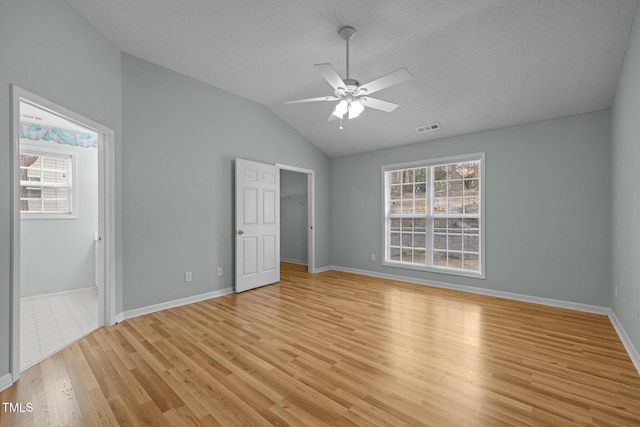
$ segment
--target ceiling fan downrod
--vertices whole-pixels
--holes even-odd
[[[349,79],[350,72],[349,65],[349,43],[351,39],[355,38],[356,34],[356,29],[350,26],[346,26],[341,28],[338,32],[341,38],[343,38],[346,42],[346,79]]]

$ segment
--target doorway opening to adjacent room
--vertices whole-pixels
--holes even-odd
[[[315,273],[315,232],[314,227],[315,223],[314,216],[315,188],[314,171],[293,166],[275,164],[280,170],[280,204],[281,226],[280,230],[281,240],[281,260],[283,261],[306,265],[309,273]]]
[[[115,315],[114,257],[114,184],[113,131],[80,115],[16,86],[12,86],[11,136],[12,190],[11,205],[11,276],[12,292],[11,309],[12,323],[11,374],[13,383],[19,378],[20,372],[81,338],[99,326],[113,324]]]

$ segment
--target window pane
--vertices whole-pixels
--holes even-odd
[[[448,231],[451,233],[461,233],[462,231],[462,219],[448,219],[447,221],[448,227]]]
[[[479,250],[479,236],[477,235],[465,235],[464,238],[464,251],[467,252],[478,252]]]
[[[417,233],[418,234],[414,234],[413,245],[414,247],[419,248],[426,248],[426,245],[425,234]]]
[[[479,194],[479,180],[477,179],[472,179],[470,180],[465,180],[464,183],[464,194],[467,196],[475,196]]]
[[[388,172],[388,176],[390,177],[390,183],[393,184],[398,184],[402,182],[402,173],[399,171],[391,171],[393,172]]]
[[[479,213],[479,201],[478,197],[469,197],[464,199],[465,203],[464,210],[465,213],[470,214],[475,214]]]
[[[464,259],[464,269],[474,271],[479,271],[480,269],[479,258],[477,254],[465,254]]]
[[[445,166],[436,166],[434,169],[434,181],[442,181],[447,179],[447,167]]]
[[[410,249],[405,249],[403,248],[401,252],[402,254],[402,261],[405,262],[412,262],[413,260],[413,251]]]
[[[448,196],[451,197],[461,197],[463,194],[463,181],[459,180],[457,181],[449,181],[448,186]]]
[[[462,172],[461,174],[462,166],[463,164],[459,163],[455,163],[457,164],[452,164],[448,166],[448,179],[450,180],[461,179],[462,177]]]
[[[438,182],[434,182],[434,197],[446,197],[447,195],[447,185],[446,181],[442,181]]]
[[[415,209],[415,213],[419,214],[423,214],[426,213],[426,200],[424,199],[416,199],[414,209]]]
[[[401,220],[396,218],[392,219],[391,219],[390,223],[391,227],[391,231],[399,231],[400,229],[401,224]]]
[[[464,163],[462,171],[465,179],[474,178],[478,178],[479,176],[479,162],[477,161],[473,161],[475,162],[470,162]]]
[[[463,199],[461,198],[449,198],[448,208],[448,212],[449,214],[458,213],[462,213],[463,211]]]
[[[402,208],[401,213],[406,214],[410,214],[414,213],[414,201],[412,200],[402,200]]]
[[[423,250],[416,249],[415,251],[414,249],[414,258],[413,262],[419,264],[425,265],[426,263],[426,252]]]
[[[449,252],[448,255],[448,267],[450,268],[454,268],[461,269],[462,267],[462,254],[458,252]]]
[[[417,218],[413,220],[414,224],[414,231],[419,232],[425,232],[426,230],[426,219],[424,218]]]
[[[392,232],[390,236],[390,245],[395,246],[400,246],[400,233],[396,233]]]
[[[461,251],[462,249],[462,236],[460,235],[449,235],[448,238],[448,249],[451,250],[456,250]]]
[[[40,200],[22,200],[21,203],[21,211],[41,212],[42,210],[42,201]]]
[[[434,213],[437,214],[446,214],[447,212],[447,199],[445,198],[434,198]]]
[[[438,234],[434,235],[434,249],[439,249],[446,250],[447,248],[447,236],[442,234]]]
[[[444,218],[436,218],[438,219],[434,219],[434,232],[446,232],[447,228],[447,222],[448,220]]]
[[[414,197],[413,192],[413,185],[411,184],[405,184],[403,185],[402,186],[402,198],[405,199],[411,199]]]
[[[426,184],[424,183],[420,183],[415,185],[415,194],[414,192],[415,198],[421,199],[424,199],[426,196]]]
[[[392,185],[390,188],[390,196],[391,200],[399,200],[401,197],[401,185]]]
[[[442,267],[446,267],[447,265],[447,252],[441,251],[434,251],[433,254],[433,262],[434,266]]]
[[[410,233],[402,233],[402,246],[405,247],[411,247],[412,245],[413,235]]]
[[[473,218],[466,218],[463,220],[464,228],[464,233],[467,234],[475,234],[479,233],[479,219]]]
[[[401,252],[400,248],[390,248],[390,259],[393,261],[401,261]]]
[[[422,183],[426,182],[426,168],[416,168],[414,171],[414,178],[416,183]]]
[[[402,177],[403,175],[402,182],[405,183],[412,183],[413,181],[413,170],[411,169],[407,169],[402,171]]]

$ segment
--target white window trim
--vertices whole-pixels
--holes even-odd
[[[77,152],[70,150],[66,150],[46,147],[24,146],[20,146],[20,154],[46,155],[53,156],[66,157],[70,158],[71,164],[71,179],[69,193],[71,198],[70,203],[71,213],[64,212],[60,213],[48,212],[20,212],[21,219],[78,219],[78,188],[77,183],[78,159]]]
[[[383,256],[381,262],[383,266],[451,275],[469,277],[479,279],[485,279],[486,275],[485,214],[485,173],[486,165],[484,152],[477,152],[468,154],[436,158],[394,164],[382,165],[381,170],[381,201],[382,207],[381,224],[382,248],[381,252]],[[479,258],[480,272],[478,273],[448,268],[444,267],[426,266],[420,266],[408,263],[387,261],[388,257],[387,232],[387,214],[389,210],[388,201],[386,198],[387,189],[385,179],[385,173],[389,171],[419,167],[428,167],[441,164],[461,162],[479,159],[481,163],[480,172],[480,252]],[[427,230],[427,239],[432,239],[433,235],[433,230]],[[427,246],[427,256],[429,257],[432,250],[432,244]],[[431,188],[430,179],[427,177],[429,188]],[[428,196],[429,201],[432,196]]]

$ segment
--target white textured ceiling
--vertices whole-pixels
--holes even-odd
[[[605,109],[611,105],[638,0],[402,0],[388,1],[354,0],[68,0],[66,1],[122,51],[266,105],[265,106],[332,158],[340,156]],[[327,122],[333,103],[285,104],[285,100],[331,95],[332,89],[314,68],[312,64],[330,62],[343,78],[345,73],[345,42],[336,33],[343,25],[355,26],[358,35],[351,43],[351,77],[365,83],[399,68],[407,68],[414,79],[376,93],[375,97],[400,104],[392,114],[368,109],[358,118],[344,122],[344,130],[338,130],[338,121]],[[415,127],[438,122],[442,129],[419,135]]]

